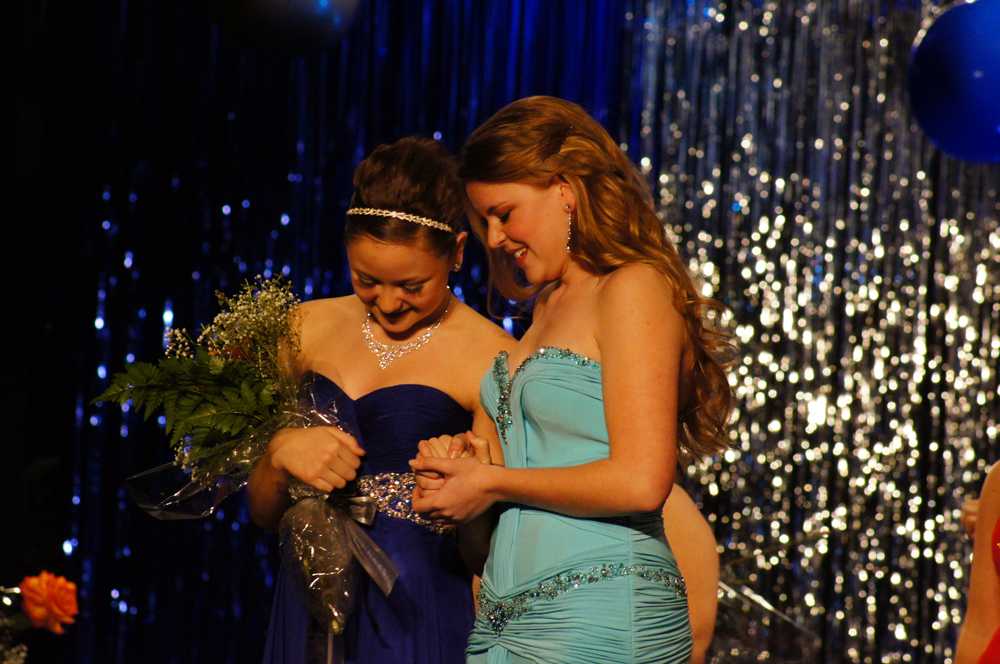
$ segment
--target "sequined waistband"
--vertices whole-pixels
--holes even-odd
[[[364,475],[357,478],[357,485],[359,493],[370,497],[374,499],[379,512],[391,517],[408,521],[426,528],[440,534],[451,531],[453,527],[436,523],[425,518],[412,509],[412,494],[416,485],[414,473],[401,473],[389,472],[372,475]]]
[[[571,590],[587,585],[615,578],[634,576],[650,581],[663,584],[681,597],[686,597],[687,593],[684,579],[666,568],[644,565],[631,565],[623,563],[612,563],[561,573],[540,582],[534,587],[502,600],[491,598],[486,588],[480,593],[477,620],[486,623],[495,634],[499,636],[510,621],[514,620],[528,612],[534,602],[541,599],[552,600]]]

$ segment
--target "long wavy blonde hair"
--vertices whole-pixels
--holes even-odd
[[[683,317],[695,360],[687,401],[681,405],[678,432],[680,450],[694,457],[708,456],[728,447],[728,425],[734,401],[727,373],[732,364],[736,347],[733,335],[721,326],[723,304],[701,295],[655,211],[649,185],[603,127],[576,104],[558,98],[539,96],[520,99],[504,107],[471,134],[462,150],[460,175],[465,182],[521,182],[545,187],[559,177],[571,187],[576,197],[576,219],[570,247],[573,259],[591,274],[603,275],[629,263],[646,263],[662,273],[674,293],[674,305]],[[543,285],[525,285],[518,280],[516,267],[504,251],[489,251],[490,282],[505,298],[524,301],[534,297]],[[485,246],[486,230],[484,221],[470,211],[470,225]]]

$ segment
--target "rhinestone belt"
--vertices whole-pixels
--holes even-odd
[[[412,494],[416,485],[414,473],[402,473],[388,472],[371,475],[365,475],[358,478],[357,483],[358,489],[361,494],[369,496],[375,500],[378,511],[391,517],[408,521],[427,528],[439,534],[451,531],[454,527],[434,522],[423,517],[412,509]]]

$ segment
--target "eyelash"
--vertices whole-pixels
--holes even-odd
[[[497,216],[501,223],[506,223],[508,220],[511,213],[512,212],[508,211],[504,213]]]
[[[423,283],[415,286],[402,286],[403,290],[411,294],[416,294],[420,293],[423,287]],[[375,282],[367,280],[359,276],[358,282],[362,287],[369,288],[374,286]]]

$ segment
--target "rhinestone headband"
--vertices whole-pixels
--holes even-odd
[[[379,216],[398,219],[440,230],[450,233],[454,233],[454,229],[444,223],[429,218],[394,210],[370,208],[351,208],[346,211],[347,215]]]

